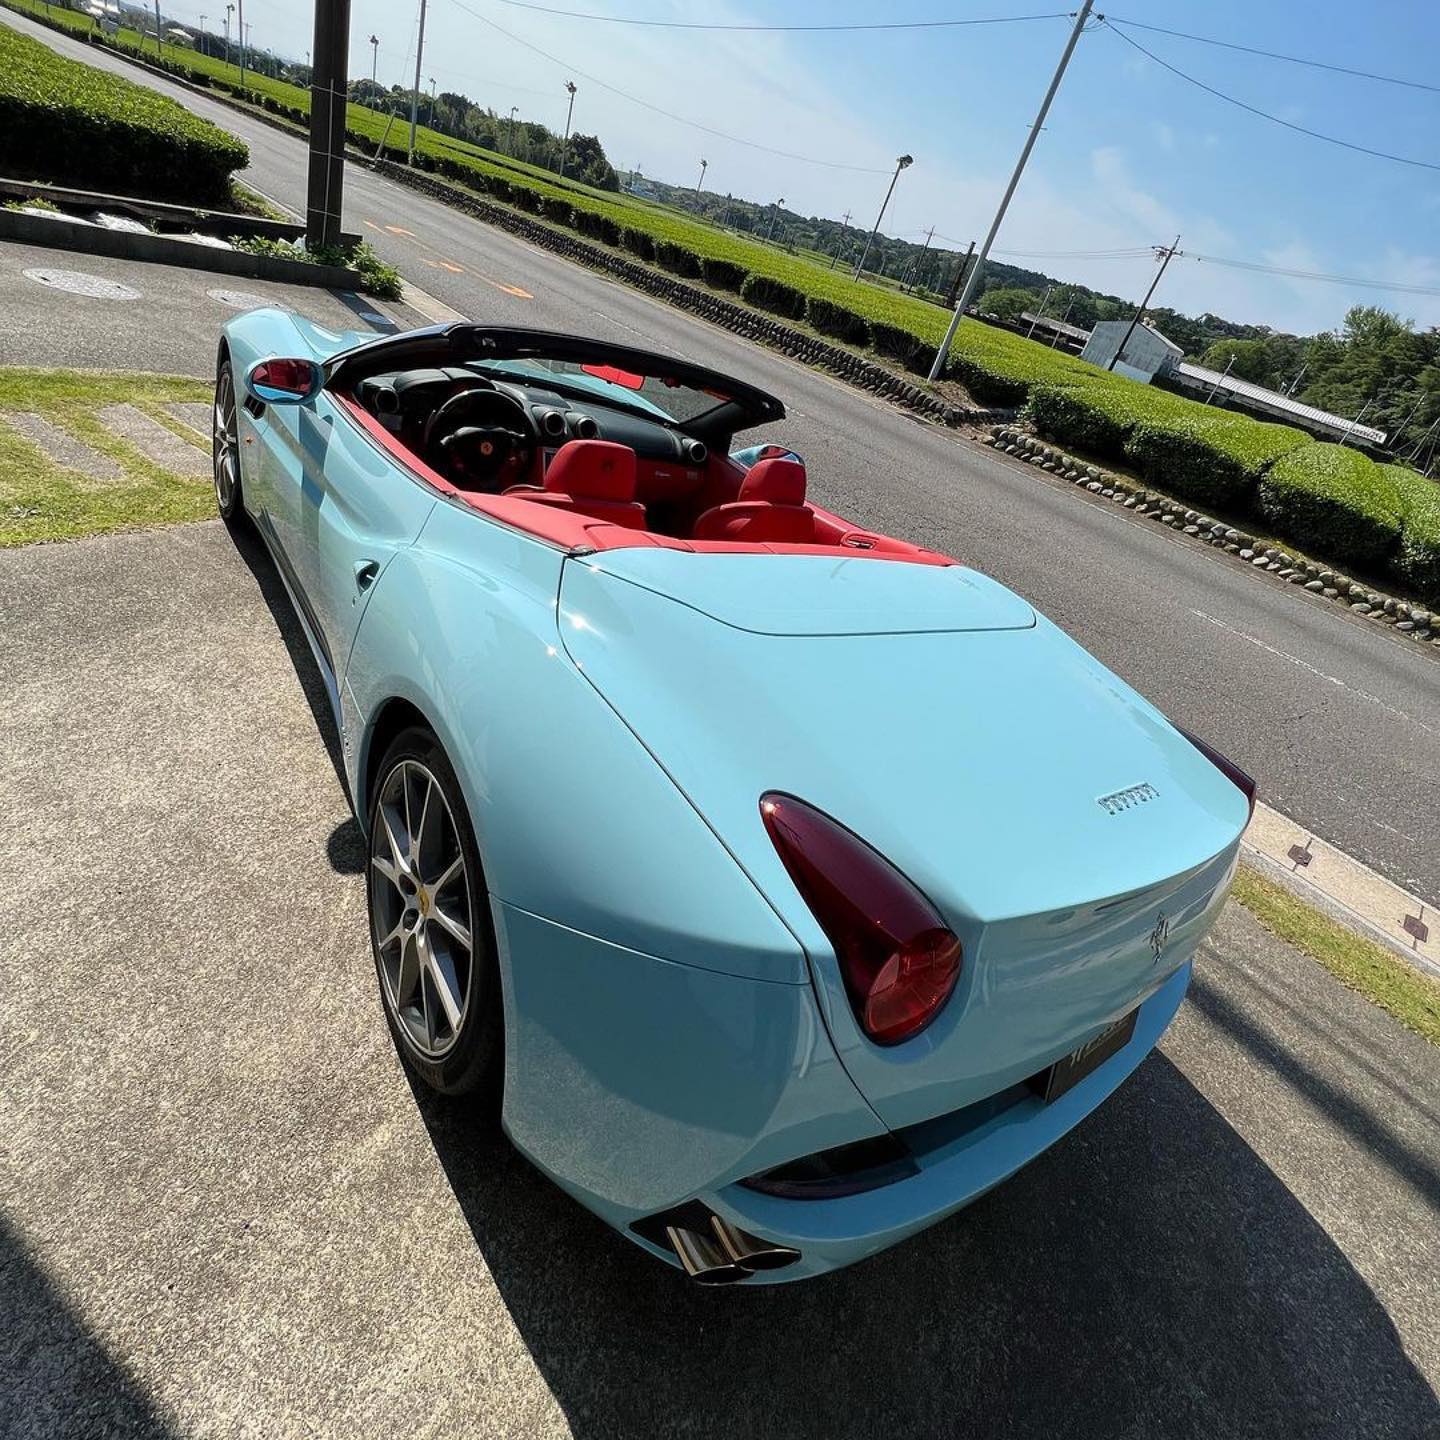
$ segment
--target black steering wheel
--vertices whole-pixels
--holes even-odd
[[[426,461],[460,488],[498,493],[527,468],[538,443],[528,412],[518,401],[489,387],[468,388],[448,398],[434,411],[426,425],[422,443]]]

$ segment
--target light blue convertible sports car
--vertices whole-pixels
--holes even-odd
[[[566,1190],[644,1248],[707,1284],[800,1279],[856,1261],[940,1220],[1016,1171],[1098,1106],[1148,1054],[1183,1000],[1195,951],[1225,899],[1255,790],[1242,771],[1181,731],[1013,593],[952,559],[859,527],[806,501],[804,464],[778,445],[732,452],[737,433],[784,418],[781,402],[745,383],[675,359],[578,337],[462,324],[367,340],[264,309],[231,321],[218,348],[214,438],[215,492],[227,523],[254,523],[285,581],[330,691],[351,797],[367,836],[370,930],[384,1011],[403,1060],[431,1086],[497,1107],[513,1143]]]

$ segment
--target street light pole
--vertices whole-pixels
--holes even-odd
[[[702,158],[700,162],[700,175],[694,192],[697,199],[700,193],[706,170],[708,166],[708,161]]]
[[[780,197],[773,203],[770,221],[765,238],[768,242],[773,235],[779,205],[784,203],[784,197]]]
[[[409,147],[407,164],[413,167],[415,154],[422,57],[424,44],[427,0],[420,0],[419,25],[411,106]]]
[[[1071,33],[981,249],[970,272],[941,346],[937,352],[928,375],[929,380],[933,382],[939,378],[959,324],[977,290],[986,260],[1032,150],[1035,144],[1092,8],[1094,0],[1082,0]]]
[[[430,103],[427,114],[427,124],[430,128],[434,128],[436,93],[436,84],[435,77],[429,77],[430,93]]]
[[[243,0],[238,0],[238,10],[237,25],[240,48],[240,85],[243,91],[245,83],[246,59],[246,44],[245,23],[243,13]]]
[[[829,268],[833,271],[838,261],[838,257],[846,238],[851,212],[847,211],[842,218],[841,231],[836,243]]]
[[[874,226],[867,239],[851,280],[859,280],[869,253],[901,171],[913,164],[913,157],[907,154],[897,157],[896,169],[892,177]]]
[[[235,7],[233,3],[227,3],[224,24],[225,57],[227,65],[232,63],[230,37],[230,19],[234,12]]]
[[[508,151],[513,157],[514,153],[514,135],[515,117],[519,106],[512,106],[509,115],[509,120],[507,136],[507,145]]]
[[[564,178],[568,152],[568,144],[573,113],[574,98],[577,88],[573,81],[566,80],[566,88],[569,93],[566,126],[559,172],[560,178]]]
[[[378,36],[373,33],[369,38],[369,42],[372,47],[372,87],[377,86],[378,54]]]

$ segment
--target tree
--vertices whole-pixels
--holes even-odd
[[[1199,362],[1202,366],[1222,372],[1228,369],[1230,374],[1253,383],[1270,384],[1271,367],[1266,341],[1226,339],[1213,342],[1202,354]]]
[[[984,292],[979,303],[980,311],[1011,323],[1017,323],[1024,311],[1036,312],[1039,305],[1039,296],[1030,290],[1015,288],[998,288]]]

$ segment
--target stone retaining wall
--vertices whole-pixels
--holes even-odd
[[[984,443],[1123,506],[1141,516],[1181,531],[1325,599],[1348,605],[1352,611],[1418,640],[1440,647],[1440,615],[1377,590],[1338,571],[1268,545],[1254,535],[1149,490],[1133,480],[1079,460],[1019,430],[995,424]]]

